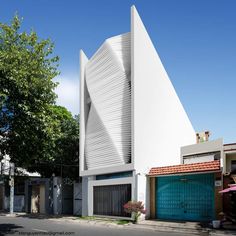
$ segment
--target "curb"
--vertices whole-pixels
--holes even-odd
[[[122,225],[119,225],[115,223],[102,221],[98,220],[81,220],[77,218],[71,219],[61,218],[54,218],[49,220],[59,220],[81,224],[93,225],[100,226],[104,226],[108,227],[134,229],[132,230],[141,229],[154,231],[167,232],[174,232],[196,235],[200,235],[198,234],[205,235],[217,236],[230,235],[236,235],[236,231],[224,230],[226,231],[219,231],[213,230],[209,228],[194,228],[190,226],[186,227],[188,228],[175,227],[172,225],[162,226],[164,225],[154,225],[136,224],[130,223]]]
[[[8,213],[3,215],[6,217],[16,217],[18,215],[14,213],[12,214]]]
[[[194,235],[200,235],[198,234],[205,235],[209,235],[209,230],[205,229],[200,229],[188,228],[184,229],[184,228],[175,227],[167,226],[169,227],[163,226],[151,226],[139,225],[137,224],[134,229],[138,229],[136,228],[150,230],[154,231],[169,232],[174,232],[183,233]]]
[[[184,234],[195,235],[208,235],[215,236],[236,235],[236,231],[228,230],[224,230],[224,231],[207,228],[200,228],[202,227],[197,228],[193,226],[189,225],[180,227],[176,227],[172,224],[161,225],[161,224],[157,225],[151,224],[142,224],[142,222],[135,224],[131,223],[123,224],[120,225],[111,221],[99,220],[94,220],[80,219],[77,217],[70,216],[72,217],[66,217],[56,218],[58,217],[46,218],[49,220],[53,221],[57,221],[72,222],[78,224],[83,224],[101,226],[128,229],[136,230],[137,229],[149,230],[159,232],[157,231],[164,232],[176,232]],[[27,215],[25,214],[17,213],[11,214],[7,213],[3,216],[10,217],[15,217]]]
[[[185,233],[195,235],[199,235],[199,233],[208,235],[209,231],[208,230],[200,229],[189,228],[185,229],[177,227],[165,226],[153,226],[141,224],[136,224],[130,223],[122,225],[119,225],[115,223],[109,222],[100,221],[96,220],[88,220],[70,219],[50,219],[53,220],[60,220],[72,222],[80,224],[94,225],[99,226],[103,226],[110,227],[136,230],[137,229],[149,230],[153,231],[170,232],[174,232]]]
[[[222,236],[229,235],[227,236],[232,235],[236,235],[236,231],[228,230],[224,230],[226,231],[221,232],[223,231],[213,231],[209,232],[209,235],[214,236]]]

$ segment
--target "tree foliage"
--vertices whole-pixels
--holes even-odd
[[[54,120],[55,124],[54,129],[57,129],[58,135],[54,141],[54,148],[52,149],[53,153],[51,154],[53,158],[48,160],[47,161],[43,160],[38,164],[36,168],[29,168],[29,170],[36,170],[40,172],[43,176],[50,177],[53,173],[57,176],[67,177],[75,179],[79,176],[79,122],[78,117],[74,118],[70,112],[66,108],[59,106],[54,105],[52,108],[52,117],[50,117]]]
[[[49,39],[45,40],[40,39],[34,31],[28,32],[20,32],[21,21],[16,15],[10,25],[4,24],[0,24],[0,155],[9,154],[13,162],[20,166],[33,170],[38,170],[43,171],[41,167],[42,163],[56,163],[58,158],[61,160],[66,147],[65,140],[69,135],[69,131],[78,135],[78,122],[75,126],[75,121],[71,114],[64,108],[55,106],[56,95],[54,90],[57,85],[52,79],[58,75],[57,64],[59,58],[53,55],[53,44]],[[74,126],[76,131],[72,130]],[[48,174],[50,172],[47,166]]]

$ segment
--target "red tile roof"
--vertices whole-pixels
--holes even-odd
[[[172,174],[184,173],[195,172],[200,172],[211,171],[220,170],[220,162],[219,160],[215,160],[215,161],[206,162],[189,164],[176,165],[172,166],[160,167],[156,167],[151,169],[148,175],[150,176],[154,176]]]

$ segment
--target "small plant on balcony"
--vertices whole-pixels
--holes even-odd
[[[146,212],[146,210],[144,208],[144,204],[140,201],[131,201],[127,202],[124,206],[124,211],[127,213],[132,214],[133,222],[133,223],[137,223],[138,219],[139,218],[141,214],[145,214]]]

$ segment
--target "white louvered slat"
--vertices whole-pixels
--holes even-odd
[[[85,140],[85,157],[87,169],[92,169],[124,164],[130,162],[131,144],[131,94],[129,82],[130,80],[130,65],[131,61],[130,48],[130,33],[116,36],[105,41],[104,43],[86,65],[86,82],[90,98],[91,104],[87,122]]]

